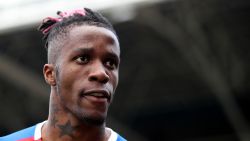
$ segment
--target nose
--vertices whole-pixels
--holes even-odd
[[[95,65],[93,65],[93,66],[90,73],[89,74],[88,80],[90,81],[94,81],[105,84],[106,83],[109,81],[109,75],[106,73],[105,68],[102,63],[95,63]]]

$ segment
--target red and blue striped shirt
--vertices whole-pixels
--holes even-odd
[[[38,124],[33,126],[16,132],[6,136],[0,137],[0,141],[42,141],[41,134],[41,129],[43,125],[46,122],[41,122],[43,123],[38,123]],[[126,141],[126,139],[125,139],[111,129],[110,128],[106,128],[106,129],[111,131],[111,133],[110,137],[108,141]]]

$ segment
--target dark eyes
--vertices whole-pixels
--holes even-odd
[[[76,57],[76,59],[75,59],[77,63],[81,64],[85,64],[89,62],[90,61],[90,57],[88,55],[85,55],[81,56]]]
[[[118,66],[118,62],[114,59],[106,59],[105,64],[109,69],[116,69]]]
[[[108,58],[106,59],[105,59],[103,63],[106,68],[107,66],[107,68],[112,70],[118,68],[118,61],[116,59],[112,58]],[[75,58],[75,61],[79,64],[86,64],[90,62],[91,60],[90,56],[86,55],[81,55],[83,56],[79,56]]]

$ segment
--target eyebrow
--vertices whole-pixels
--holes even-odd
[[[75,53],[93,53],[94,51],[94,49],[90,47],[88,48],[77,48],[72,51]]]
[[[88,48],[77,48],[72,51],[75,53],[79,53],[81,54],[84,53],[82,54],[87,53],[87,54],[90,53],[90,54],[94,52],[94,48],[90,47]],[[115,59],[118,61],[120,61],[120,60],[117,54],[114,53],[110,51],[108,52],[104,55]]]

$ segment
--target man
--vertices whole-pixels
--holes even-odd
[[[118,74],[120,58],[120,50],[118,38],[111,24],[100,14],[89,9],[88,8],[64,12],[58,12],[59,18],[47,17],[38,29],[43,32],[46,42],[46,46],[48,53],[48,64],[44,64],[43,72],[45,80],[51,87],[49,116],[47,121],[38,124],[34,126],[0,138],[0,141],[75,141],[126,141],[123,138],[111,129],[105,126],[105,120],[107,116],[107,112],[114,96],[114,93],[118,83]]]

